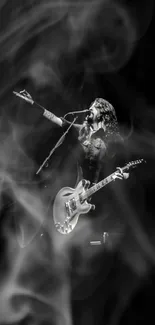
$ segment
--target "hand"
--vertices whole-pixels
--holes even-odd
[[[88,180],[82,179],[82,186],[83,186],[85,190],[90,186],[90,181]]]
[[[129,173],[126,173],[122,171],[122,168],[118,167],[117,166],[117,170],[114,175],[113,178],[115,179],[113,180],[118,179],[123,180],[124,179],[128,179],[129,175]]]
[[[25,89],[19,92],[20,94],[29,98],[32,99],[32,97]]]

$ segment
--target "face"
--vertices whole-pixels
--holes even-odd
[[[96,121],[98,116],[98,111],[95,106],[94,103],[89,109],[90,113],[89,117],[90,115],[90,119],[91,117],[93,121]]]
[[[86,124],[89,123],[91,125],[99,120],[97,120],[98,115],[98,111],[93,104],[89,109],[89,113],[86,117],[84,121],[84,125],[86,122]]]
[[[89,116],[86,117],[86,119],[89,123],[89,124],[93,125],[94,124],[95,126],[96,122],[98,125],[99,121],[98,118],[100,114],[98,109],[96,107],[94,102],[89,109],[90,112]],[[104,130],[105,132],[106,128],[106,127],[104,123],[104,117],[102,120],[102,127]]]

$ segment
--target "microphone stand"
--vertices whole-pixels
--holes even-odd
[[[48,161],[57,148],[61,145],[65,137],[69,130],[75,122],[77,118],[76,116],[69,126],[65,132],[60,138],[54,147],[50,152],[49,154],[42,164],[39,168],[37,172],[35,173],[38,174],[39,174],[42,169],[43,168],[45,164],[47,164]]]

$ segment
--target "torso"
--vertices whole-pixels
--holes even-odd
[[[99,173],[100,170],[103,165],[103,162],[105,159],[107,149],[106,146],[104,139],[105,138],[105,134],[103,128],[101,128],[94,132],[93,130],[89,130],[88,134],[83,136],[79,139],[79,135],[83,127],[83,125],[79,124],[74,124],[74,128],[72,129],[76,130],[76,133],[73,132],[71,137],[73,140],[73,138],[77,139],[77,143],[76,140],[74,145],[76,149],[75,151],[73,150],[79,166],[81,166],[83,174],[82,177],[86,179],[91,181],[92,183],[98,181]],[[65,120],[65,127],[68,127],[69,122]],[[70,139],[70,135],[69,133],[69,137]]]
[[[103,155],[104,155],[106,148],[104,141],[100,138],[94,138],[94,137],[89,140],[89,141],[87,140],[82,143],[81,144],[84,150],[86,158],[95,159],[93,160],[98,159],[101,154],[102,151]]]
[[[85,159],[84,166],[85,171],[87,168],[86,176],[87,174],[89,175],[90,173],[90,178],[86,177],[93,182],[97,182],[98,181],[97,177],[99,173],[99,169],[100,169],[106,154],[106,147],[105,143],[103,139],[103,135],[104,131],[103,130],[99,130],[95,132],[89,137],[80,143],[84,151],[84,161]],[[87,163],[87,167],[86,165]]]

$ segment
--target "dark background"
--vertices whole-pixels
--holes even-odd
[[[154,316],[154,268],[155,258],[154,223],[155,135],[154,59],[155,55],[154,36],[155,14],[153,0],[143,1],[65,1],[3,0],[0,5],[0,76],[0,108],[1,118],[0,122],[1,232],[1,258],[0,323],[28,324],[105,324],[109,325],[149,323]],[[62,133],[61,129],[43,117],[43,111],[36,105],[31,105],[13,95],[13,90],[18,91],[26,89],[32,96],[35,101],[60,117],[70,111],[86,109],[96,97],[106,98],[115,108],[121,132],[124,137],[128,161],[141,158],[145,159],[147,163],[136,169],[125,183],[118,183],[110,188],[114,196],[116,205],[115,216],[104,222],[102,216],[103,191],[96,196],[98,207],[96,220],[91,218],[92,228],[89,232],[89,216],[83,226],[80,222],[76,232],[64,239],[56,233],[46,208],[62,184],[73,186],[75,173],[68,147],[72,143],[71,138],[61,145],[47,167],[36,177],[36,172]],[[106,243],[99,246],[90,246],[89,240],[102,240],[103,231],[110,233]],[[82,114],[77,121],[82,122]],[[116,215],[121,215],[119,223]],[[48,187],[44,188],[46,182]]]

